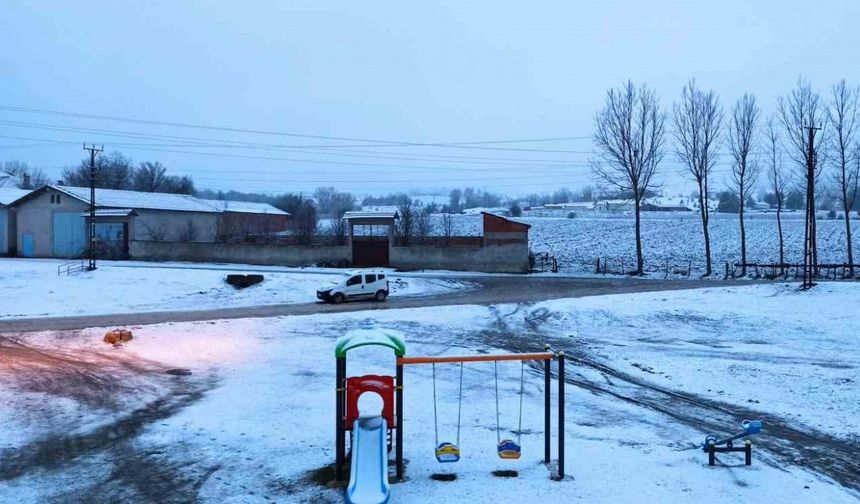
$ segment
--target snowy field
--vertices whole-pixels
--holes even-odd
[[[266,276],[263,283],[238,291],[224,281],[227,273],[254,273],[264,269],[251,266],[227,266],[223,265],[119,262],[99,261],[97,272],[58,276],[57,268],[64,260],[0,259],[0,286],[5,294],[0,300],[0,319],[31,317],[64,316],[184,310],[316,302],[316,289],[337,280],[346,274],[345,270],[326,270],[278,268],[261,272]],[[390,275],[390,284],[392,296],[411,296],[436,294],[456,289],[469,288],[470,284],[453,280],[422,278],[406,278]]]
[[[560,218],[520,218],[516,220],[530,224],[530,248],[536,252],[548,252],[557,258],[562,272],[579,273],[593,273],[596,257],[612,259],[611,267],[619,270],[622,257],[628,270],[635,260],[634,218],[620,215],[616,216],[581,216],[572,219]],[[704,274],[704,250],[702,229],[698,214],[694,212],[665,214],[643,213],[642,233],[646,270],[663,271],[667,260],[670,264],[670,270],[688,267],[688,261],[692,261],[693,276]],[[778,262],[778,239],[775,214],[750,213],[747,217],[748,261],[752,262],[769,263]],[[721,276],[726,262],[740,261],[739,225],[737,215],[713,213],[711,217],[710,227],[714,270]],[[818,241],[820,261],[828,263],[846,263],[844,221],[821,219],[818,223]],[[784,215],[783,223],[785,239],[786,261],[792,263],[802,263],[804,228],[803,213],[795,212]],[[471,216],[455,216],[457,233],[476,235],[481,233],[481,218]],[[852,221],[852,236],[860,236],[860,219],[856,218]],[[854,239],[854,257],[860,257],[860,243]]]
[[[71,333],[38,333],[0,338],[0,349],[8,364],[0,369],[0,478],[0,501],[23,502],[341,502],[342,490],[328,485],[334,453],[334,342],[348,329],[381,326],[398,329],[406,335],[408,356],[540,350],[546,341],[568,353],[566,404],[567,480],[553,483],[542,463],[542,376],[538,368],[526,367],[522,460],[502,461],[495,456],[493,366],[484,362],[465,365],[461,462],[439,466],[433,456],[433,413],[431,367],[407,367],[405,377],[405,448],[407,482],[392,485],[392,502],[691,502],[855,502],[860,497],[856,454],[860,444],[860,393],[858,385],[860,311],[853,309],[860,290],[857,284],[824,284],[804,294],[791,285],[767,285],[559,300],[532,305],[460,306],[133,327],[135,339],[118,350],[101,344],[103,328]],[[746,417],[763,418],[766,432],[757,438],[753,466],[745,467],[739,454],[724,454],[715,468],[697,447],[709,431],[730,432]],[[455,437],[458,367],[441,365],[437,367],[441,439]],[[507,436],[516,428],[520,364],[500,362],[501,422]],[[394,359],[388,349],[362,348],[349,353],[348,374],[394,374]],[[434,481],[432,474],[456,472],[456,482]],[[492,471],[516,469],[517,478],[498,478]],[[165,374],[170,368],[188,368],[190,377]]]

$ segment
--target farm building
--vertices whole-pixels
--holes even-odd
[[[185,195],[102,189],[96,189],[95,233],[99,253],[111,257],[127,257],[129,241],[138,240],[186,242],[213,242],[225,237],[225,229],[238,233],[269,232],[285,231],[288,214],[269,205],[251,204],[242,202],[208,201]],[[29,257],[78,257],[86,249],[90,188],[49,185],[30,192],[12,203],[17,215],[17,231],[18,255]]]
[[[30,191],[12,188],[4,188],[0,187],[0,256],[7,255],[15,255],[17,246],[15,208],[8,206],[13,202],[29,193]]]

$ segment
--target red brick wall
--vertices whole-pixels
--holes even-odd
[[[504,218],[485,213],[483,216],[483,230],[484,234],[491,233],[528,233],[529,226],[528,225],[510,221]]]

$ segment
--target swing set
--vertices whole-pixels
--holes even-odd
[[[439,442],[439,428],[436,386],[436,365],[435,361],[432,366],[434,424],[435,444],[435,455],[438,462],[443,463],[452,463],[460,460],[460,436],[463,390],[463,362],[459,362],[459,376],[458,399],[456,442]],[[525,360],[521,364],[519,395],[519,406],[517,434],[516,441],[501,438],[498,377],[498,362],[493,360],[497,445],[497,454],[502,459],[520,459],[522,450],[521,438],[522,430],[522,420],[524,384],[524,376]]]
[[[525,361],[542,361],[544,373],[544,463],[548,465],[551,461],[551,364],[553,359],[558,359],[558,376],[557,473],[553,479],[564,479],[564,351],[554,352],[545,344],[545,352],[432,357],[428,356],[407,357],[405,345],[397,332],[385,329],[351,331],[338,340],[336,351],[336,451],[335,480],[343,480],[343,466],[346,459],[346,433],[358,419],[357,399],[364,392],[377,392],[383,399],[382,417],[387,427],[388,451],[394,444],[396,479],[402,481],[404,476],[403,442],[404,366],[431,364],[432,373],[435,458],[440,463],[455,463],[461,458],[460,435],[463,392],[463,375],[464,363],[477,362],[493,362],[497,444],[497,455],[503,460],[516,460],[522,457],[522,428]],[[436,364],[460,364],[459,375],[456,441],[440,441],[436,383]],[[521,365],[520,375],[518,425],[515,439],[503,438],[500,419],[498,362],[519,361]],[[385,346],[395,351],[396,377],[371,375],[347,378],[346,370],[347,352],[360,346]]]

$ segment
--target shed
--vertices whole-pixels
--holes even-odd
[[[0,187],[0,256],[7,255],[15,255],[17,250],[16,225],[17,221],[15,213],[15,208],[9,205],[15,201],[27,195],[30,191],[21,189]]]
[[[528,236],[530,225],[499,215],[487,212],[482,212],[483,220],[483,233],[484,245],[493,245],[523,243],[528,244]]]
[[[282,233],[287,230],[290,214],[267,203],[249,202],[226,200],[213,200],[203,199],[202,201],[216,208],[220,213],[217,229],[217,235],[221,239],[253,235]]]

